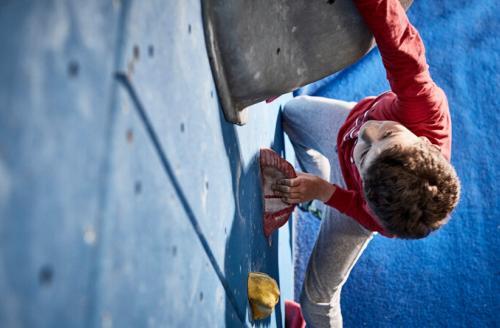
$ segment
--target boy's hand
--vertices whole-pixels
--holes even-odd
[[[318,199],[324,202],[328,201],[334,192],[336,187],[319,177],[305,173],[297,172],[298,176],[296,178],[279,180],[277,183],[272,186],[275,196],[281,196],[282,201],[289,204],[295,204],[309,201],[314,199]]]

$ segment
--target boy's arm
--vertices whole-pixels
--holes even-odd
[[[285,203],[296,204],[305,202],[316,199],[320,200],[326,204],[335,208],[341,212],[354,218],[358,218],[363,213],[362,208],[363,201],[358,192],[350,190],[346,190],[319,177],[311,174],[301,172],[297,172],[297,177],[288,179],[283,179],[279,180],[272,187],[275,196],[280,196]]]
[[[393,237],[390,233],[386,232],[379,224],[375,223],[372,217],[368,213],[369,209],[365,201],[359,192],[352,190],[346,190],[336,185],[335,184],[335,189],[329,200],[326,201],[325,204],[335,208],[342,213],[356,220],[366,228],[372,231],[378,231],[387,237]]]
[[[392,236],[384,231],[381,227],[373,221],[372,217],[368,214],[368,210],[365,202],[358,191],[346,190],[319,177],[306,173],[298,172],[297,178],[283,179],[277,181],[272,187],[274,195],[281,197],[284,202],[291,204],[296,204],[301,203],[315,199],[321,200],[326,204],[355,219],[362,224],[369,230],[382,232],[387,238]]]
[[[353,218],[358,218],[364,212],[360,209],[362,208],[363,200],[360,196],[359,193],[353,190],[346,190],[342,188],[337,185],[333,184],[335,188],[333,193],[327,201],[324,201],[324,203]]]
[[[398,98],[398,105],[397,114],[402,122],[420,122],[426,120],[439,109],[445,94],[435,85],[430,76],[425,56],[425,48],[418,32],[410,23],[404,9],[398,0],[353,0],[364,20],[374,35],[376,41],[381,54],[391,88]]]

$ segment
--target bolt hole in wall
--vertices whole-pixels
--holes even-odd
[[[142,190],[142,183],[140,181],[136,181],[134,185],[134,191],[136,195],[140,194]]]
[[[173,245],[175,246],[172,246],[172,255],[175,257],[177,254],[177,246]]]
[[[79,71],[79,65],[77,61],[76,61],[73,60],[68,63],[67,72],[68,70],[68,75],[72,78],[76,77],[78,75]]]
[[[38,276],[40,285],[45,286],[51,285],[53,280],[54,275],[54,271],[50,265],[46,264],[41,267],[39,271],[39,275]]]
[[[184,123],[181,123],[180,126],[180,131],[183,133],[185,131],[185,127]]]
[[[192,28],[191,24],[189,24],[188,27],[188,33],[191,34]]]
[[[279,48],[277,48],[276,53],[278,56],[280,53],[281,49]]]
[[[133,56],[134,60],[139,60],[140,56],[140,50],[138,46],[136,45],[134,45],[133,50]]]
[[[126,132],[126,139],[128,143],[132,143],[134,138],[134,134],[132,130],[133,129],[128,129]]]
[[[153,45],[149,45],[148,48],[148,54],[150,58],[154,57],[154,50],[155,50]]]
[[[140,49],[138,45],[134,45],[132,48],[132,59],[128,61],[127,68],[127,74],[129,77],[134,73],[134,69],[135,63],[139,61],[140,55]]]
[[[204,296],[203,292],[200,292],[199,296],[199,300],[202,301],[203,301]]]

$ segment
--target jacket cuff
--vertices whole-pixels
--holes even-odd
[[[336,208],[339,212],[345,213],[346,211],[350,206],[355,195],[355,192],[350,190],[346,190],[342,188],[335,184],[333,184],[336,188],[334,192],[330,198],[325,204],[332,207]]]

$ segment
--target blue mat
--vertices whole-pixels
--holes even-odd
[[[343,290],[342,306],[345,327],[498,327],[500,323],[499,257],[500,199],[496,193],[500,190],[499,175],[500,160],[497,154],[500,103],[498,97],[500,82],[499,34],[500,28],[498,16],[500,9],[497,1],[416,1],[409,12],[410,19],[420,32],[427,48],[427,57],[433,79],[445,90],[449,100],[453,124],[452,162],[458,171],[462,184],[462,199],[450,223],[441,230],[424,240],[412,241],[393,240],[376,236],[356,266]],[[389,89],[378,50],[373,50],[370,54],[348,69],[299,90],[296,94],[307,94],[355,101],[369,95],[376,95]],[[305,216],[297,222],[295,293],[297,299],[308,255],[318,227],[313,218]]]

